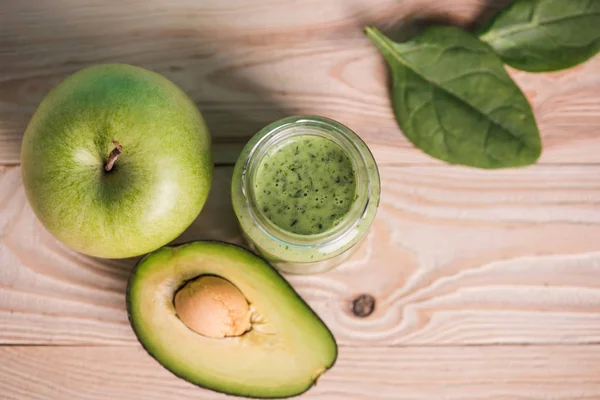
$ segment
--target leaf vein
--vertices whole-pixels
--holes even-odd
[[[505,108],[509,108],[515,110],[519,112],[525,113],[526,111],[516,107],[512,104],[502,104],[497,107],[493,109],[488,111],[487,113],[490,114],[496,113],[498,111]]]
[[[556,18],[530,22],[502,29],[498,29],[495,33],[487,34],[483,34],[480,38],[485,42],[489,43],[499,39],[502,39],[529,30],[535,29],[543,26],[544,25],[548,25],[566,21],[583,17],[591,17],[600,15],[600,12],[596,13],[578,14]]]
[[[505,84],[507,83],[498,76],[492,72],[487,70],[473,70],[460,75],[455,76],[451,78],[437,82],[438,85],[444,85],[450,82],[452,82],[458,79],[460,79],[474,75],[482,74],[491,76],[501,83]]]
[[[442,139],[447,157],[449,156],[450,152],[447,140],[447,135],[449,132],[442,123],[440,116],[435,103],[435,87],[432,85],[430,85],[431,99],[431,103],[432,107],[437,123],[440,128],[442,136]]]
[[[429,104],[431,103],[431,100],[427,100],[429,101],[424,101],[423,104],[420,105],[411,111],[407,119],[407,122],[410,124],[415,115],[423,109]]]

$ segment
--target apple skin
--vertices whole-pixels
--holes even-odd
[[[212,141],[203,117],[189,97],[177,86],[161,75],[139,67],[123,64],[101,64],[83,69],[68,77],[45,97],[31,119],[24,135],[21,151],[21,173],[27,199],[39,220],[52,235],[67,246],[83,254],[105,258],[127,258],[148,253],[170,242],[182,233],[196,218],[205,204],[212,182],[213,168]],[[114,146],[113,140],[119,141],[123,149],[110,172],[103,169]]]

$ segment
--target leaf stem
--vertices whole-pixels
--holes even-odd
[[[388,37],[375,27],[371,26],[367,26],[364,30],[366,35],[380,52],[391,67],[393,62],[398,62],[404,64],[404,61],[398,57],[397,53],[394,52],[394,44]]]
[[[386,36],[379,30],[373,26],[366,26],[364,29],[365,34],[376,46],[378,48],[383,51],[382,44],[384,44],[388,40]]]

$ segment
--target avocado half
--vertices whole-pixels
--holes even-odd
[[[337,355],[337,345],[334,337],[322,321],[278,272],[263,259],[240,247],[228,243],[199,241],[172,247],[164,247],[145,256],[136,266],[130,278],[127,291],[127,309],[130,323],[138,339],[147,352],[163,366],[177,376],[201,387],[232,395],[260,398],[281,398],[295,396],[309,389],[326,370],[334,365]],[[206,337],[191,330],[177,316],[173,300],[175,294],[185,283],[202,275],[213,275],[227,280],[237,287],[246,298],[252,311],[252,328],[241,336],[218,339]]]

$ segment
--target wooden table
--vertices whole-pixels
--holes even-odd
[[[19,158],[20,142],[25,126],[43,96],[64,77],[83,67],[100,62],[132,63],[160,72],[181,86],[196,102],[206,118],[214,138],[217,167],[211,197],[197,222],[176,242],[211,238],[241,243],[229,200],[228,185],[236,155],[247,139],[268,122],[290,114],[315,113],[336,119],[354,129],[371,146],[380,167],[383,186],[381,209],[367,240],[351,261],[325,275],[287,276],[293,285],[332,329],[340,345],[340,359],[303,398],[312,399],[600,399],[600,55],[571,70],[544,75],[509,71],[532,102],[545,146],[539,164],[525,169],[489,171],[449,166],[426,156],[408,143],[395,123],[386,90],[386,72],[383,60],[361,31],[366,23],[385,29],[416,29],[425,21],[448,21],[470,28],[484,21],[509,1],[477,0],[195,0],[0,0],[0,163],[0,351],[0,399],[222,399],[226,396],[199,389],[170,375],[143,351],[128,325],[125,309],[125,285],[134,260],[103,261],[76,254],[57,242],[39,225],[26,201],[20,179]],[[348,305],[362,292],[376,297],[376,311],[364,320],[353,316]]]

